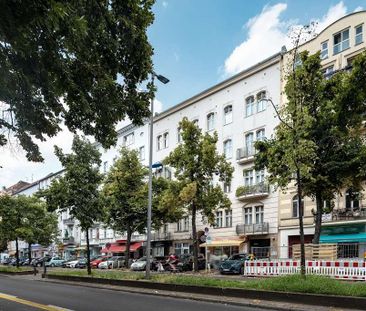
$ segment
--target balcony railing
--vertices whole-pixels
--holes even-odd
[[[323,214],[322,221],[323,223],[330,222],[345,221],[350,220],[348,221],[355,220],[366,219],[366,209],[364,206],[363,208],[353,209],[334,209],[331,213],[327,214]]]
[[[256,153],[256,148],[255,150],[254,145],[252,145],[252,146],[240,148],[237,149],[236,154],[236,158],[238,163],[243,163],[251,161]]]
[[[74,225],[75,224],[75,220],[72,218],[66,218],[68,219],[64,219],[63,222],[65,225]]]
[[[259,235],[268,234],[269,230],[269,223],[267,222],[262,222],[264,223],[254,224],[238,224],[236,227],[236,231],[238,235]]]
[[[244,200],[248,198],[260,197],[267,196],[269,193],[269,185],[264,183],[248,186],[241,186],[236,189],[236,197],[240,200]]]
[[[151,238],[152,238],[153,241],[158,241],[171,240],[172,238],[172,236],[170,232],[160,233],[161,232],[157,232],[153,233]]]
[[[63,243],[66,244],[74,244],[75,242],[75,240],[73,236],[71,236],[63,238]]]

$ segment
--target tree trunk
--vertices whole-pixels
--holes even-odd
[[[194,271],[197,272],[198,272],[198,242],[197,238],[196,219],[196,208],[195,203],[193,203],[192,208],[192,229],[193,247],[193,259]]]
[[[300,244],[300,253],[301,251],[300,260],[301,270],[301,274],[305,279],[305,264],[306,266],[305,257],[305,245],[304,232],[303,219],[304,211],[302,201],[302,193],[301,182],[301,178],[299,170],[297,170],[297,195],[298,199],[297,201],[299,214],[299,218]]]
[[[90,258],[90,252],[89,235],[89,228],[87,228],[86,230],[86,234],[87,250],[87,271],[88,275],[91,275],[91,271]]]
[[[19,248],[18,243],[18,239],[17,236],[15,240],[16,244],[16,265],[18,269],[19,267]]]
[[[322,196],[320,192],[317,192],[316,195],[316,206],[315,225],[315,231],[313,240],[313,244],[319,244],[320,237],[321,231],[322,220],[323,208],[323,200]]]
[[[32,258],[31,253],[31,243],[28,243],[28,253],[29,265],[31,265]]]
[[[126,254],[125,261],[125,267],[128,268],[129,268],[130,250],[131,241],[132,231],[130,226],[128,224],[127,229],[127,238],[126,247],[126,251],[125,256]],[[146,254],[146,256],[150,256],[150,254]]]

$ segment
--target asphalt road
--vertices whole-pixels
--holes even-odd
[[[53,311],[65,309],[68,310],[92,311],[96,310],[105,311],[123,310],[134,311],[192,311],[196,310],[203,311],[248,311],[254,309],[250,307],[234,306],[217,303],[212,303],[190,300],[139,294],[103,289],[52,283],[4,276],[0,276],[0,311],[17,311],[44,310]],[[257,307],[255,310],[265,310]]]

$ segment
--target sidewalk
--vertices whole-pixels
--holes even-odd
[[[136,288],[102,284],[93,284],[89,283],[47,279],[48,278],[42,279],[40,273],[36,276],[31,275],[21,276],[10,276],[13,278],[21,278],[27,280],[52,283],[65,284],[72,286],[77,286],[93,288],[100,288],[108,290],[120,291],[148,295],[153,295],[162,296],[180,299],[188,299],[216,303],[250,307],[256,308],[258,307],[283,311],[307,311],[311,309],[319,311],[357,311],[357,309],[350,309],[329,307],[313,306],[309,305],[270,301],[263,299],[250,299],[226,297],[216,297],[211,295],[207,295],[188,293],[175,292],[169,291],[148,289],[144,288]]]

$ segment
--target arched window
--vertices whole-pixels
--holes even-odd
[[[232,141],[233,140],[229,139],[224,142],[224,152],[225,158],[229,159],[232,158],[233,149],[232,146]]]
[[[292,200],[292,217],[299,217],[299,210],[298,201],[298,197],[299,196],[295,195]],[[302,208],[304,208],[304,199],[302,199],[301,202]]]
[[[254,114],[254,104],[255,106],[254,96],[250,96],[246,98],[246,117],[250,116],[250,115]]]
[[[264,91],[262,91],[257,94],[257,112],[260,112],[266,110],[266,92]]]
[[[231,123],[232,123],[232,116],[233,118],[232,111],[232,105],[229,105],[224,108],[224,123],[225,125]]]
[[[345,195],[345,204],[346,210],[354,211],[352,210],[358,210],[360,206],[360,196],[359,192],[355,191],[351,190],[353,189],[348,189]]]
[[[215,125],[215,114],[212,112],[207,115],[207,130],[209,131],[214,129]]]

